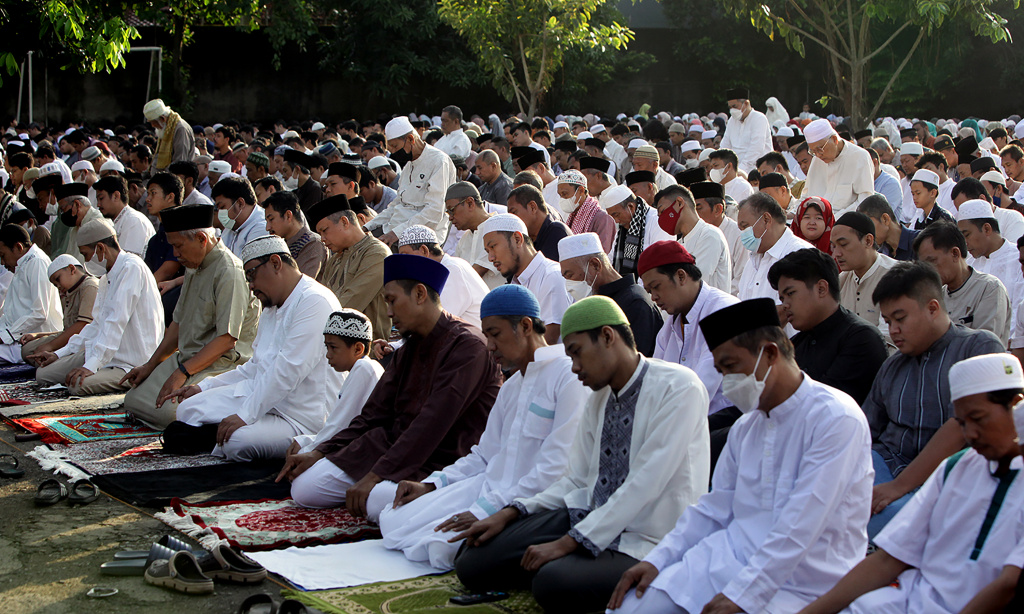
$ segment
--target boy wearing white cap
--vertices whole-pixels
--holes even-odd
[[[53,352],[66,345],[70,338],[78,333],[93,320],[93,310],[97,295],[99,280],[86,272],[83,265],[74,257],[69,254],[62,254],[53,260],[47,270],[48,279],[58,290],[64,315],[62,331],[57,333],[36,333],[26,334],[21,337],[23,359],[28,363],[38,366],[38,354],[46,351]]]
[[[922,168],[914,174],[910,182],[910,192],[916,212],[911,216],[910,224],[913,229],[920,230],[940,219],[950,222],[954,221],[951,215],[943,208],[937,205],[940,179],[936,173]]]
[[[874,174],[871,159],[866,151],[840,138],[828,119],[819,119],[811,122],[803,129],[809,151],[813,157],[809,166],[803,196],[817,196],[828,200],[832,205],[834,215],[838,217],[848,209],[854,210],[857,204],[874,193]]]
[[[954,364],[949,372],[950,394],[956,418],[970,447],[943,461],[913,498],[874,540],[879,549],[860,563],[823,596],[799,614],[842,612],[852,614],[907,613],[1002,612],[1014,597],[1024,560],[1024,481],[1019,475],[1023,467],[1013,408],[1024,399],[1024,376],[1017,358],[1003,353],[973,357]]]
[[[420,224],[434,230],[442,242],[447,236],[449,222],[444,207],[444,198],[447,188],[458,180],[456,170],[450,157],[440,150],[424,142],[407,117],[401,116],[390,120],[385,127],[385,135],[390,156],[403,167],[397,190],[398,195],[388,208],[366,224],[365,229],[377,236],[388,246],[393,246],[403,231],[411,225]]]

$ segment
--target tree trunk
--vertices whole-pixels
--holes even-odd
[[[185,102],[186,96],[186,85],[184,81],[182,59],[185,31],[185,21],[183,16],[179,15],[175,15],[172,19],[172,41],[170,50],[171,62],[172,86],[173,98],[176,99],[174,104],[181,104]]]

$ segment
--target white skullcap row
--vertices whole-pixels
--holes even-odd
[[[961,220],[984,219],[994,219],[994,211],[992,205],[986,201],[979,199],[972,199],[961,204],[957,212],[956,218],[959,222]]]
[[[214,160],[209,163],[208,168],[208,172],[215,173],[227,173],[231,172],[231,165],[227,161],[221,160]]]
[[[819,142],[837,134],[831,123],[828,119],[820,119],[810,122],[804,129],[804,134],[808,143]]]
[[[690,140],[692,141],[687,141],[681,144],[680,148],[681,152],[694,151],[698,151],[702,149],[699,142],[695,140]]]
[[[1024,376],[1019,360],[1011,354],[1004,353],[977,356],[960,361],[953,365],[949,373],[950,399],[954,401],[975,394],[1024,388]]]
[[[388,141],[400,138],[412,133],[414,129],[408,117],[401,116],[392,119],[385,125],[385,136]]]
[[[554,124],[553,129],[558,129],[560,128],[568,130],[569,129],[569,125],[564,121],[559,121]]]
[[[602,192],[598,200],[600,206],[605,210],[622,203],[626,200],[634,197],[633,192],[625,185],[621,184],[607,189]]]
[[[590,131],[592,135],[596,135],[602,133],[606,131],[606,127],[602,124],[596,124],[590,127]]]
[[[562,262],[572,258],[594,255],[604,252],[599,236],[596,233],[590,232],[566,236],[558,242],[559,261]]]
[[[718,134],[716,130],[708,130],[703,132],[702,131],[701,139],[703,140],[716,138]]]
[[[275,254],[291,254],[287,244],[281,237],[274,235],[265,235],[252,240],[246,243],[242,250],[240,258],[243,264],[252,260]]]
[[[911,181],[917,181],[937,187],[940,183],[939,176],[935,172],[925,169],[919,169],[913,176]]]
[[[920,156],[924,154],[923,147],[921,143],[911,141],[911,142],[902,143],[899,149],[899,155],[905,155]]]
[[[636,149],[640,147],[648,145],[647,141],[643,139],[633,139],[627,144],[627,149]]]
[[[112,170],[122,174],[125,172],[125,168],[121,162],[115,159],[110,159],[103,163],[100,168],[100,173]]]
[[[792,128],[786,126],[782,126],[784,127],[779,128],[775,135],[778,137],[791,137],[795,136]]]
[[[512,214],[505,213],[492,216],[479,225],[478,230],[483,236],[491,232],[518,232],[525,236],[528,236],[528,231],[523,221],[518,217]]]
[[[692,133],[693,132],[699,132],[703,134],[704,130],[703,126],[702,126],[698,124],[694,124],[689,127],[688,132]]]
[[[382,156],[373,156],[369,161],[367,165],[370,170],[375,170],[379,168],[389,167],[390,165],[386,157]]]
[[[311,131],[323,130],[327,129],[324,123],[320,122],[316,122],[310,127]]]
[[[47,272],[47,277],[49,278],[59,271],[66,268],[70,265],[81,267],[81,263],[75,258],[69,254],[61,254],[54,259],[48,267]]]
[[[398,248],[409,245],[430,244],[438,244],[438,239],[434,230],[422,225],[414,225],[409,227],[400,235],[398,243]]]
[[[593,134],[591,132],[587,131],[583,131],[575,138],[578,140],[584,140],[588,138],[593,138]]]
[[[94,170],[94,168],[90,161],[81,160],[74,163],[71,168],[72,173],[73,173],[85,170],[86,171],[90,171]]]
[[[561,173],[558,177],[558,185],[566,184],[585,187],[587,186],[587,181],[584,175],[579,170],[571,169]]]
[[[709,160],[710,156],[715,150],[710,148],[702,150],[698,157],[698,162],[703,162]]]
[[[1004,187],[1006,186],[1006,182],[1005,178],[1002,173],[996,170],[990,170],[982,175],[980,179],[982,181],[987,181],[991,183],[1002,185]]]
[[[324,330],[324,334],[329,334],[361,341],[372,342],[371,326],[367,317],[360,312],[352,309],[345,308],[338,312],[332,313],[329,317]]]

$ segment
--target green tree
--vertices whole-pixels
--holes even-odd
[[[593,15],[607,0],[438,0],[440,18],[461,35],[477,58],[480,66],[501,94],[510,101],[514,100],[521,111],[533,117],[544,94],[551,88],[555,75],[563,65],[566,51],[575,48],[609,51],[625,49],[634,36],[631,30],[615,21],[604,23],[594,20]]]
[[[36,52],[60,69],[76,69],[86,72],[110,71],[125,65],[124,54],[130,49],[130,40],[139,37],[139,32],[125,21],[123,8],[115,4],[82,0],[7,0],[0,7],[0,68],[0,74],[14,75],[20,72],[20,63],[28,51]]]
[[[1019,7],[1019,0],[1008,3],[997,0],[782,0],[717,0],[730,14],[751,24],[774,40],[776,35],[784,39],[789,47],[803,54],[806,40],[822,48],[826,55],[830,82],[833,89],[828,95],[841,101],[855,128],[862,126],[879,111],[893,86],[923,40],[949,20],[958,20],[975,35],[985,37],[994,43],[1011,40],[1005,19],[995,12],[998,5]],[[870,62],[894,44],[909,37],[913,41],[874,100],[874,106],[869,110]]]

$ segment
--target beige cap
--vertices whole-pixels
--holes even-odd
[[[111,237],[116,237],[116,232],[113,226],[105,220],[91,220],[79,228],[77,234],[77,245],[80,247],[94,244],[104,239]]]

